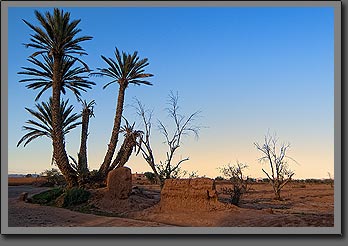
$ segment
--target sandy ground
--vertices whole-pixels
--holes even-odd
[[[37,188],[30,186],[9,186],[8,190],[9,192],[8,197],[8,219],[9,217],[8,226],[11,227],[87,227],[154,227],[158,226],[163,227],[167,225],[161,223],[135,220],[124,218],[99,216],[91,214],[85,214],[72,211],[66,209],[27,203],[18,200],[19,193],[28,192],[30,196],[48,189],[46,188]]]
[[[171,211],[162,211],[155,205],[140,211],[131,211],[123,215],[128,218],[108,217],[98,216],[90,214],[83,214],[60,208],[42,206],[18,201],[19,194],[24,191],[29,192],[29,195],[43,190],[45,188],[35,188],[28,186],[9,187],[9,226],[77,226],[81,227],[90,226],[104,226],[108,227],[119,226],[143,226],[147,227],[154,226],[185,226],[200,227],[204,226],[215,227],[330,227],[334,226],[334,188],[327,184],[290,184],[284,188],[282,195],[284,201],[278,201],[274,200],[271,186],[268,184],[253,184],[249,192],[243,197],[240,207],[235,207],[226,211],[221,210],[205,212],[191,212],[187,213]],[[150,201],[154,204],[159,201],[159,196],[152,195]],[[221,193],[218,198],[222,201],[229,198]],[[222,186],[217,185],[218,192]],[[152,189],[153,194],[157,194]]]
[[[283,201],[278,201],[273,199],[273,194],[272,187],[268,184],[253,184],[249,192],[243,197],[239,207],[224,211],[197,212],[183,213],[172,213],[168,211],[161,211],[155,207],[147,209],[143,211],[131,214],[131,217],[139,219],[161,222],[165,222],[181,226],[191,226],[198,227],[202,226],[219,227],[330,227],[334,226],[334,188],[326,184],[306,184],[305,186],[297,184],[290,184],[284,188],[282,195]],[[220,200],[226,200],[228,196],[220,194]],[[221,189],[222,185],[217,185],[217,191]]]

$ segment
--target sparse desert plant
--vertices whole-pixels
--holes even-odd
[[[262,145],[258,143],[254,143],[257,149],[263,153],[262,157],[258,159],[261,163],[264,162],[269,164],[271,171],[270,173],[263,169],[262,170],[267,176],[273,188],[276,200],[281,200],[281,191],[284,186],[290,181],[292,177],[295,173],[289,168],[287,160],[292,160],[296,162],[294,159],[286,155],[287,150],[290,148],[290,144],[281,144],[280,148],[279,150],[278,143],[278,138],[274,135],[267,134],[264,139],[264,143]]]
[[[200,177],[198,175],[198,171],[191,171],[193,172],[189,173],[188,177],[191,179]]]
[[[46,186],[64,186],[66,183],[64,177],[58,169],[54,168],[53,168],[49,170],[46,170],[39,175],[47,179]]]
[[[220,168],[219,169],[223,176],[231,182],[232,186],[232,188],[227,187],[223,187],[222,190],[223,194],[231,195],[230,196],[230,200],[232,204],[237,205],[238,205],[244,193],[246,193],[248,189],[248,177],[244,177],[243,172],[243,170],[249,167],[245,164],[241,163],[237,161],[237,163],[233,165],[229,164]]]

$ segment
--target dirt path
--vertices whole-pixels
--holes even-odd
[[[11,227],[75,227],[164,227],[169,225],[155,222],[142,221],[138,220],[114,217],[107,217],[90,214],[85,214],[72,211],[66,209],[27,203],[18,200],[19,193],[28,192],[30,196],[36,193],[43,191],[48,188],[37,188],[30,186],[9,186],[8,191],[8,226]]]

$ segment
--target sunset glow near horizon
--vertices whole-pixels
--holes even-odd
[[[140,58],[148,57],[150,65],[145,70],[155,76],[149,79],[154,86],[130,86],[126,91],[124,114],[129,121],[141,128],[140,120],[132,106],[136,97],[150,110],[154,110],[152,143],[157,162],[164,161],[166,146],[156,127],[156,118],[171,124],[165,110],[169,92],[178,92],[180,110],[187,116],[197,110],[202,111],[197,123],[203,126],[198,139],[186,135],[175,159],[189,157],[189,161],[183,163],[181,167],[189,172],[197,171],[198,175],[212,177],[221,176],[218,168],[237,161],[248,164],[245,175],[257,178],[266,176],[261,169],[269,170],[269,165],[258,163],[261,153],[254,147],[254,142],[262,143],[264,136],[268,132],[277,134],[279,141],[292,144],[288,154],[299,163],[288,162],[295,173],[294,179],[313,178],[328,178],[328,172],[334,177],[334,9],[330,7],[193,7],[189,8],[165,7],[117,7],[111,8],[79,7],[62,9],[71,12],[71,19],[81,19],[79,26],[82,30],[81,35],[93,36],[92,40],[81,43],[88,55],[81,58],[93,69],[107,66],[100,56],[113,57],[115,48],[131,53],[137,50]],[[24,107],[34,108],[34,99],[38,92],[25,88],[26,83],[19,83],[25,76],[16,74],[24,67],[32,66],[26,59],[36,50],[24,46],[30,39],[31,30],[22,20],[38,25],[34,13],[35,9],[43,12],[54,8],[10,7],[8,14],[8,173],[38,173],[56,166],[51,166],[52,145],[50,139],[40,137],[25,146],[16,147],[17,142],[25,133],[21,128],[30,117]],[[103,91],[102,87],[111,79],[92,77],[97,86],[83,94],[83,99],[97,101],[94,110],[95,118],[91,118],[88,142],[88,162],[90,170],[98,169],[103,160],[111,134],[116,105],[118,86],[113,84]],[[80,141],[80,126],[66,136],[67,153],[76,157]],[[139,173],[152,170],[140,156],[132,156],[126,166]],[[80,104],[68,91],[64,98],[74,105],[76,113],[82,109]],[[46,101],[51,94],[49,89],[38,102]]]

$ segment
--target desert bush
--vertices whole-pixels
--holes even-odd
[[[82,204],[88,201],[89,198],[91,194],[89,191],[83,189],[77,188],[73,188],[66,191],[63,196],[64,196],[64,201],[62,205],[62,207],[70,207]]]
[[[63,189],[61,188],[55,188],[50,190],[42,192],[33,196],[32,197],[30,200],[32,203],[44,205],[53,205],[56,199],[63,194]]]
[[[144,175],[151,184],[154,184],[156,181],[156,177],[154,173],[152,172],[145,172]]]
[[[44,177],[48,180],[47,181],[45,185],[46,186],[50,186],[48,187],[55,186],[62,186],[66,185],[65,179],[63,175],[62,175],[58,169],[53,168],[51,169],[46,170],[39,175],[43,177]]]
[[[222,192],[222,193],[230,196],[230,202],[235,205],[238,205],[244,193],[246,193],[248,188],[248,177],[244,178],[243,171],[248,166],[245,164],[241,163],[237,161],[237,163],[233,165],[229,164],[220,168],[219,168],[224,177],[226,177],[232,184],[232,188],[226,187],[221,188]]]
[[[224,180],[224,178],[220,176],[218,176],[214,179],[217,180]]]

